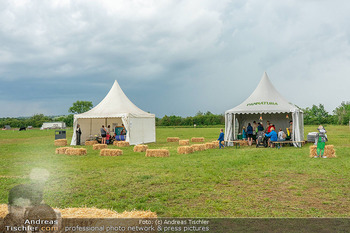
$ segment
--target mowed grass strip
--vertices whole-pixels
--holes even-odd
[[[0,131],[0,203],[7,203],[8,191],[16,185],[29,182],[29,174],[33,168],[45,168],[51,173],[45,188],[45,202],[51,206],[63,208],[84,206],[111,209],[121,212],[125,210],[152,210],[162,217],[350,217],[350,131],[348,126],[327,126],[329,143],[335,146],[337,158],[331,159],[309,159],[309,143],[302,148],[286,147],[281,149],[246,147],[237,148],[214,149],[183,155],[177,153],[177,144],[166,142],[167,137],[189,138],[194,137],[204,137],[206,142],[211,142],[217,139],[220,128],[157,128],[157,143],[148,144],[150,149],[169,149],[171,156],[165,159],[159,158],[145,157],[145,153],[135,153],[132,146],[123,148],[123,156],[113,157],[101,157],[98,151],[94,151],[91,146],[79,146],[87,149],[87,156],[55,155],[54,131]],[[305,132],[316,131],[317,126],[306,126]],[[71,136],[73,131],[68,130],[66,135]],[[108,146],[112,149],[118,147]]]

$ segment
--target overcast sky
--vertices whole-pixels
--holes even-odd
[[[186,0],[182,1],[120,0],[102,1],[88,0],[26,1],[0,0],[0,117],[29,116],[38,113],[50,115],[65,115],[72,103],[78,100],[92,101],[94,106],[102,100],[116,79],[130,100],[143,110],[154,113],[159,117],[172,114],[185,116],[194,115],[197,111],[222,113],[244,101],[253,92],[265,70],[275,86],[290,102],[302,107],[323,103],[330,112],[343,101],[350,101],[350,24],[350,1],[269,1]]]

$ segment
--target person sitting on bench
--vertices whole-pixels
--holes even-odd
[[[264,136],[269,138],[269,146],[273,147],[274,145],[274,144],[270,142],[276,142],[277,140],[277,133],[275,131],[274,127],[271,127],[271,132],[267,134],[264,134],[266,135]]]

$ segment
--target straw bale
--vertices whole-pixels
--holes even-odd
[[[87,145],[85,146],[97,144],[99,143],[95,140],[91,141],[85,141],[85,145]]]
[[[248,146],[249,145],[247,140],[240,140],[240,143],[239,141],[240,146]]]
[[[93,146],[93,150],[97,150],[104,149],[108,147],[107,144],[94,144]]]
[[[100,154],[100,156],[116,156],[123,155],[123,151],[119,149],[101,149]]]
[[[202,151],[206,150],[206,145],[204,144],[195,144],[190,146],[193,148],[193,151]]]
[[[133,151],[136,152],[144,152],[148,149],[148,145],[138,145],[134,146],[134,147]]]
[[[189,140],[188,139],[186,140],[179,140],[179,145],[182,146],[189,145]]]
[[[212,149],[216,148],[215,144],[213,143],[205,143],[206,149]]]
[[[219,146],[219,141],[217,139],[216,141],[212,141],[213,145],[214,143],[214,148],[218,148]]]
[[[70,148],[66,150],[65,153],[67,155],[85,155],[87,154],[87,150],[84,148]]]
[[[126,147],[130,146],[129,142],[123,141],[115,141],[114,140],[113,145],[120,147]]]
[[[60,209],[56,208],[55,210],[59,211],[61,214],[62,218],[157,218],[157,214],[155,212],[147,211],[139,211],[135,210],[131,211],[124,211],[123,213],[119,213],[115,211],[106,209],[88,208],[72,208]]]
[[[309,147],[310,151],[310,155],[308,156],[312,157],[317,156],[317,153],[316,148],[318,148],[314,145]]]
[[[327,145],[326,144],[325,149],[324,155],[328,157],[326,158],[335,158],[336,156],[335,152],[334,147],[333,145]]]
[[[167,142],[178,142],[180,140],[179,137],[168,137],[167,140]]]
[[[146,157],[169,157],[170,155],[169,150],[165,149],[147,149],[146,152]]]
[[[55,139],[54,145],[57,146],[66,146],[67,144],[67,139],[57,139],[56,141]]]
[[[188,154],[193,153],[193,148],[190,146],[180,146],[179,148],[178,146],[177,152],[180,154]]]
[[[327,156],[327,158],[335,158],[336,156],[335,152],[334,147],[333,145],[326,145],[325,148],[324,152],[324,156]],[[317,156],[317,146],[315,145],[309,147],[310,149],[310,155],[308,156],[312,157]]]
[[[65,151],[70,148],[73,148],[71,147],[59,147],[58,149],[57,147],[55,153],[58,154],[65,154]]]
[[[204,137],[192,137],[191,140],[191,142],[204,142]]]
[[[7,204],[0,204],[0,218],[4,218],[8,213],[8,209]]]

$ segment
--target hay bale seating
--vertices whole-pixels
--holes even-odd
[[[239,144],[241,145],[239,146],[248,146],[248,141],[246,140],[240,140]]]
[[[147,149],[146,151],[146,155],[144,156],[149,157],[169,157],[170,155],[169,150],[165,149]]]
[[[134,146],[134,147],[133,151],[136,152],[144,152],[148,149],[148,145],[138,145]]]
[[[327,156],[327,158],[335,158],[336,156],[335,152],[334,147],[333,145],[326,145],[325,148],[324,152],[324,156]],[[317,156],[317,146],[315,145],[309,147],[310,151],[310,155],[308,156],[312,157]]]
[[[87,150],[84,148],[68,148],[67,150],[66,148],[65,154],[68,155],[85,155],[87,154]]]
[[[95,150],[106,149],[108,147],[107,144],[94,144],[93,146],[93,150]]]
[[[63,219],[64,218],[157,218],[157,214],[155,212],[147,211],[139,211],[135,210],[131,211],[124,211],[123,213],[119,213],[115,211],[107,209],[87,208],[68,208],[64,209],[54,208],[56,210],[60,212]],[[8,208],[7,204],[0,204],[0,218],[4,218],[8,213]]]
[[[67,139],[57,139],[56,141],[55,139],[54,145],[57,146],[66,146],[67,144]]]
[[[55,208],[55,210],[59,211],[61,214],[62,218],[157,218],[157,214],[155,212],[147,211],[139,211],[135,210],[131,211],[124,211],[123,213],[119,213],[115,211],[106,209],[88,208],[71,208],[61,209]]]
[[[97,144],[99,143],[95,140],[91,141],[85,141],[85,145],[87,145],[85,146]]]
[[[204,140],[204,137],[192,137],[191,140],[191,142],[204,142],[205,138]]]
[[[55,153],[58,154],[65,154],[66,150],[70,148],[73,148],[71,147],[59,147],[58,149],[57,147]]]
[[[179,140],[179,145],[182,146],[189,145],[189,140],[188,139],[186,140]]]
[[[215,144],[213,143],[212,143],[208,142],[210,143],[205,143],[206,149],[212,149],[216,148]]]
[[[181,139],[178,137],[168,137],[167,140],[167,142],[177,142]]]
[[[206,150],[206,145],[204,144],[195,144],[190,146],[193,148],[193,151],[202,151]]]
[[[100,156],[118,156],[123,155],[123,151],[119,149],[102,149],[100,152]]]
[[[113,145],[120,147],[126,147],[130,146],[129,142],[121,141],[115,141],[114,140]]]
[[[215,140],[217,141],[212,141],[213,145],[214,143],[214,148],[218,148],[219,146],[219,141]]]
[[[177,150],[178,154],[188,154],[193,153],[193,148],[190,146],[179,146]]]

